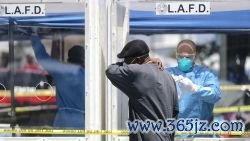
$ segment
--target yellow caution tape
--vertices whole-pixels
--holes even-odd
[[[32,106],[20,107],[16,107],[15,110],[17,113],[27,112],[34,111],[48,110],[52,110],[57,109],[57,106],[55,105],[35,105],[37,106]],[[0,108],[0,113],[6,112],[10,112],[11,110],[11,108],[2,108],[1,110]]]
[[[109,130],[111,131],[105,130],[68,130],[50,129],[0,129],[0,133],[8,133],[25,134],[61,134],[78,135],[90,134],[101,135],[127,135],[130,133],[126,130],[115,130],[117,131]]]
[[[233,91],[244,90],[249,89],[250,91],[250,85],[221,85],[220,87],[222,91]]]
[[[56,134],[79,135],[84,135],[88,134],[99,135],[129,135],[129,131],[127,130],[106,130],[67,130],[49,129],[0,129],[0,133],[7,133],[26,134]],[[230,132],[212,131],[204,131],[196,133],[194,132],[187,132],[185,131],[181,132],[179,131],[174,134],[179,135],[200,135],[212,135],[210,134],[217,135],[240,135],[238,136],[245,135],[250,135],[250,132]]]
[[[238,106],[224,107],[220,107],[214,108],[213,113],[216,114],[228,113],[239,112],[250,112],[250,105],[245,105],[243,106]],[[16,112],[21,112],[36,111],[46,109],[55,109],[58,107],[55,105],[38,105],[36,106],[32,106],[20,107],[16,107]],[[7,112],[11,110],[11,108],[4,108],[6,109],[1,109],[0,112]]]
[[[178,131],[174,133],[177,135],[234,135],[241,136],[250,135],[250,132],[246,132],[232,131],[198,131],[197,133],[193,132],[182,131]]]
[[[246,105],[242,106],[236,106],[226,107],[214,108],[213,113],[216,114],[226,113],[237,112],[250,112],[250,105]]]
[[[246,105],[244,106],[238,106],[224,107],[220,107],[214,108],[213,113],[216,114],[228,113],[239,112],[250,112],[250,105]],[[16,107],[16,112],[21,112],[36,111],[44,109],[55,109],[58,107],[55,105],[38,105],[36,106],[32,106],[20,107]],[[2,109],[1,108],[0,112],[7,112],[11,110],[10,108],[6,108],[4,110]]]

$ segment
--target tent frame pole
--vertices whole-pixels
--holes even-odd
[[[11,96],[11,123],[10,125],[12,129],[15,129],[16,122],[16,118],[15,101],[15,94],[14,89],[15,85],[14,78],[15,72],[14,55],[14,34],[15,26],[14,19],[10,17],[9,20],[8,32],[9,44],[9,59],[10,75],[10,87],[9,85]],[[15,135],[16,137],[15,133],[12,133],[13,138]]]

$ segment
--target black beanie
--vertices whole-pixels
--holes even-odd
[[[73,47],[69,49],[68,54],[68,62],[74,63],[77,64],[84,66],[85,60],[85,51],[83,47],[79,45],[74,45]]]

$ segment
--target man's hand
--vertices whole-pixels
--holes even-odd
[[[116,65],[120,66],[124,66],[123,65],[124,62],[117,62]]]
[[[157,64],[160,70],[163,71],[164,69],[164,67],[161,60],[158,58],[150,58],[150,60],[153,64]]]

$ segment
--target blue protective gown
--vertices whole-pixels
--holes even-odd
[[[45,69],[47,70],[49,74],[53,77],[56,87],[56,102],[58,106],[58,110],[56,116],[54,120],[53,126],[59,128],[65,128],[82,129],[84,128],[85,106],[84,88],[85,86],[85,73],[83,68],[79,65],[67,64],[61,62],[49,56],[39,38],[36,34],[31,36],[32,45],[34,52],[39,64]]]
[[[194,65],[191,71],[186,73],[182,72],[178,67],[167,68],[166,70],[170,72],[171,74],[176,75],[176,76],[181,75],[190,79],[194,84],[198,85],[198,90],[196,94],[185,93],[180,97],[179,98],[179,113],[178,118],[198,118],[202,120],[206,120],[210,121],[212,119],[213,115],[213,108],[215,103],[220,100],[221,96],[220,87],[219,81],[216,75],[213,73],[207,68],[202,66]],[[178,96],[180,96],[181,89],[180,88],[177,83],[177,88]]]

